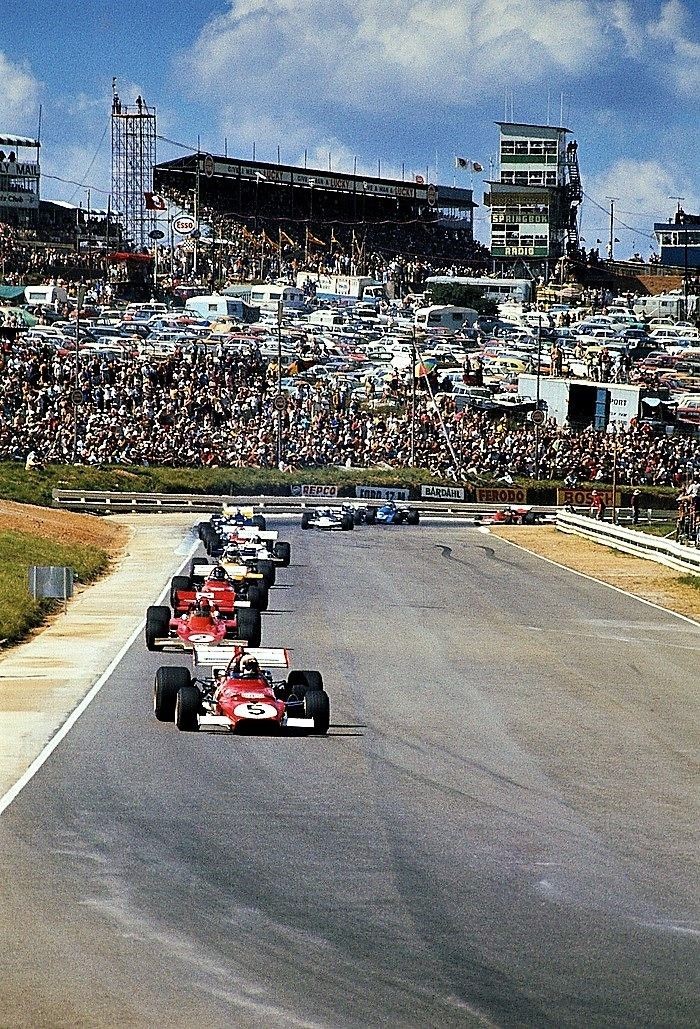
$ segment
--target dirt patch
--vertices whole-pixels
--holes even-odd
[[[647,559],[633,557],[573,535],[564,534],[553,527],[500,527],[489,530],[494,534],[519,545],[531,552],[615,586],[671,610],[700,621],[700,591],[679,581],[682,573]]]
[[[129,538],[129,532],[126,527],[97,516],[39,507],[0,500],[0,527],[4,530],[22,532],[46,538],[62,544],[88,545],[103,549],[113,562],[123,551]]]

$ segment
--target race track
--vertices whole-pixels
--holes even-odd
[[[279,526],[292,542],[292,567],[280,573],[263,626],[263,644],[294,646],[294,666],[321,669],[333,704],[329,737],[273,739],[181,734],[151,716],[151,685],[156,666],[183,658],[147,654],[140,639],[70,733],[0,820],[1,921],[6,938],[0,951],[0,1025],[5,1026],[661,1026],[696,1025],[698,949],[695,782],[699,633],[691,624],[533,558],[499,540],[460,526],[369,527],[323,536]]]

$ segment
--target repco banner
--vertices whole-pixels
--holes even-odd
[[[291,491],[292,496],[323,498],[334,498],[338,496],[338,485],[302,484],[304,485],[292,485]]]
[[[489,488],[477,488],[475,492],[475,499],[477,503],[502,504],[523,504],[527,503],[527,493],[526,489],[519,487],[491,487]]]
[[[593,502],[592,492],[595,488],[598,494],[603,497],[604,502],[607,507],[613,506],[613,490],[592,486],[572,489],[561,488],[557,489],[557,506],[585,507],[590,507]],[[615,506],[621,506],[621,496],[620,491],[616,491],[616,495]]]

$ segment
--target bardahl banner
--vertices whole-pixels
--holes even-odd
[[[475,500],[477,503],[502,504],[527,504],[527,490],[520,487],[495,487],[481,488],[475,489]]]
[[[403,488],[366,486],[355,486],[355,494],[357,498],[364,499],[400,500],[404,501],[409,499],[409,489]]]
[[[338,496],[338,485],[316,484],[303,484],[301,485],[292,485],[291,490],[292,496],[324,498],[334,498]]]
[[[593,489],[597,489],[598,495],[602,497],[606,506],[611,507],[613,504],[613,489],[609,489],[594,487],[583,487],[574,489],[566,488],[557,488],[557,506],[585,507],[590,507],[593,503]],[[621,494],[619,490],[616,493],[615,507],[621,506]]]
[[[464,489],[460,487],[454,487],[434,485],[423,485],[421,488],[421,498],[426,499],[453,500],[464,500]]]

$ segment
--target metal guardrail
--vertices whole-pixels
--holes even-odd
[[[89,491],[57,489],[52,492],[52,506],[78,511],[101,513],[211,513],[221,511],[223,504],[255,507],[270,513],[292,513],[311,508],[331,506],[344,502],[360,504],[381,504],[382,500],[369,500],[346,497],[242,496],[191,494],[132,493],[116,491]],[[453,501],[418,500],[405,502],[427,516],[460,517],[491,514],[504,508],[504,504],[484,504]],[[559,509],[552,505],[533,505],[538,513],[552,515]]]
[[[653,560],[680,571],[700,574],[700,550],[641,531],[636,531],[566,511],[559,511],[556,520],[557,529],[567,533],[579,535],[595,542],[632,555]]]

